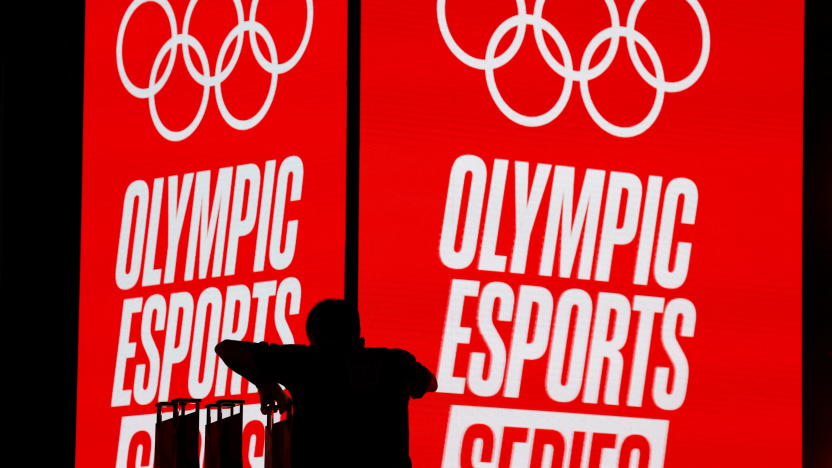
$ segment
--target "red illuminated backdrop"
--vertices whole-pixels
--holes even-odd
[[[205,399],[244,397],[254,402],[257,394],[229,374],[213,353],[213,344],[225,337],[276,342],[305,342],[305,314],[317,300],[343,295],[344,211],[346,133],[346,3],[340,2],[141,1],[87,2],[84,126],[83,199],[78,390],[77,466],[149,466],[156,402],[184,396]],[[257,445],[256,433],[263,427],[246,424],[246,445]],[[263,447],[247,454],[246,463],[259,463]]]
[[[623,2],[479,2],[453,0],[399,4],[363,2],[359,294],[365,335],[371,344],[405,347],[438,372],[440,392],[412,405],[412,455],[417,466],[544,466],[553,456],[565,466],[643,466],[797,466],[800,462],[800,382],[802,6],[754,2],[671,1]]]
[[[794,466],[800,462],[800,174],[803,6],[709,1],[484,2],[436,0],[406,4],[366,1],[362,4],[359,291],[363,333],[371,346],[405,347],[437,373],[441,391],[411,405],[411,454],[416,466],[546,466],[551,458],[566,467],[637,466]],[[78,385],[77,466],[150,466],[154,402],[179,396],[256,398],[213,357],[212,344],[223,337],[303,343],[305,314],[317,300],[344,293],[347,2],[136,1],[87,2],[85,75],[82,255]],[[258,422],[246,425],[246,444],[257,444]],[[260,459],[256,449],[244,458],[256,467]]]

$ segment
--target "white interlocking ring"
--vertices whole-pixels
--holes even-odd
[[[499,25],[489,40],[484,61],[486,81],[490,93],[497,107],[510,119],[525,126],[534,127],[544,125],[555,119],[565,107],[571,93],[572,81],[566,80],[559,98],[551,109],[539,116],[528,116],[515,111],[503,98],[497,86],[494,74],[494,70],[498,63],[495,58],[496,49],[501,40],[508,31],[513,28],[520,30],[529,24],[546,32],[555,42],[565,61],[565,68],[571,69],[571,59],[567,45],[563,37],[552,24],[534,15],[523,14],[511,17]]]
[[[589,80],[581,80],[580,85],[581,95],[587,110],[594,122],[607,132],[618,137],[632,137],[640,134],[647,130],[657,119],[662,106],[665,92],[661,87],[656,87],[656,94],[653,105],[645,118],[639,123],[629,127],[624,127],[615,125],[606,120],[596,108],[589,91]],[[625,37],[628,42],[636,42],[644,48],[650,59],[656,72],[656,79],[660,81],[664,79],[663,67],[657,52],[650,42],[640,33],[632,29],[625,28],[620,27],[611,27],[603,30],[594,37],[587,46],[586,52],[582,58],[581,69],[585,70],[589,67],[593,54],[603,42],[614,37]]]
[[[536,0],[531,14],[527,13],[527,8],[524,0],[516,0],[517,14],[503,21],[490,36],[484,58],[471,56],[457,44],[450,30],[446,15],[446,0],[437,0],[437,19],[440,32],[447,46],[454,56],[467,66],[484,71],[487,88],[497,108],[510,120],[520,125],[534,127],[545,125],[557,118],[568,103],[574,82],[578,83],[583,104],[592,119],[602,130],[619,137],[631,137],[641,134],[651,127],[658,117],[666,94],[684,91],[694,84],[701,76],[707,64],[711,45],[709,25],[705,13],[698,0],[686,0],[696,17],[700,27],[702,46],[697,63],[687,76],[677,81],[667,81],[659,55],[652,43],[641,33],[636,30],[636,22],[640,11],[646,0],[635,0],[628,11],[626,26],[621,25],[618,9],[614,0],[604,0],[610,17],[611,26],[600,31],[592,38],[581,56],[580,65],[576,70],[568,45],[558,29],[542,16],[545,0]],[[544,61],[551,70],[564,79],[563,89],[555,104],[543,114],[531,116],[517,112],[503,98],[496,84],[494,72],[512,60],[521,47],[528,26],[533,28],[535,43]],[[589,82],[605,73],[614,60],[622,37],[626,43],[628,55],[639,76],[657,92],[649,113],[637,124],[630,126],[617,126],[602,116],[591,97]],[[497,46],[511,29],[515,30],[513,39],[507,49],[496,56]],[[604,56],[597,65],[591,66],[592,58],[599,47],[609,40],[610,44]],[[552,39],[557,47],[563,62],[559,62],[549,49],[544,37],[544,33]],[[654,68],[652,73],[646,68],[637,51],[636,45],[644,49]]]
[[[202,45],[189,31],[191,19],[198,0],[189,0],[180,34],[174,12],[168,0],[135,0],[127,7],[119,27],[116,46],[116,60],[119,76],[124,87],[132,95],[140,99],[147,99],[152,122],[161,136],[171,141],[180,141],[191,135],[199,125],[206,111],[212,87],[218,109],[224,121],[235,130],[246,130],[255,126],[264,118],[272,103],[276,89],[278,75],[288,72],[299,62],[309,43],[313,21],[313,0],[306,0],[307,17],[304,32],[299,46],[287,61],[280,63],[274,38],[266,27],[256,19],[259,0],[253,0],[246,19],[241,0],[233,0],[237,23],[225,36],[212,70],[208,57]],[[145,3],[155,3],[163,10],[169,23],[170,37],[157,52],[151,69],[148,86],[144,88],[136,85],[129,78],[126,72],[123,55],[123,45],[126,28],[134,12]],[[242,52],[242,47],[246,32],[256,61],[261,68],[271,75],[269,89],[262,105],[254,115],[245,119],[236,118],[227,108],[222,92],[222,84],[232,73]],[[183,130],[171,130],[162,121],[158,113],[155,97],[166,84],[171,74],[180,46],[188,73],[195,82],[204,88],[201,101],[195,117]],[[258,36],[266,45],[268,59],[263,53],[257,40]],[[200,70],[193,62],[190,51],[194,51],[199,62]],[[233,41],[234,47],[227,64],[223,66]],[[159,69],[167,56],[168,61],[160,76]]]

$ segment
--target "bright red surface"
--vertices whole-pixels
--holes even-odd
[[[801,179],[803,4],[703,1],[712,37],[711,55],[702,77],[686,91],[667,95],[657,122],[643,134],[626,139],[611,136],[594,124],[584,108],[576,84],[566,108],[555,121],[537,128],[520,127],[502,115],[489,97],[483,72],[466,66],[449,51],[437,27],[436,2],[364,2],[362,24],[362,89],[359,303],[369,344],[404,347],[436,371],[452,278],[546,286],[556,298],[562,290],[575,287],[596,295],[599,291],[690,299],[698,309],[695,336],[681,341],[691,369],[687,397],[678,411],[660,410],[646,396],[643,408],[580,403],[559,404],[546,397],[542,385],[545,360],[527,363],[520,398],[436,394],[411,404],[411,451],[415,467],[440,466],[449,406],[458,404],[655,418],[670,420],[665,467],[717,467],[800,466],[801,454]],[[700,193],[695,225],[679,227],[676,238],[694,243],[690,271],[683,287],[668,291],[654,284],[636,287],[631,281],[635,244],[617,248],[610,282],[539,277],[532,247],[526,275],[480,272],[475,265],[456,271],[443,266],[439,256],[439,242],[451,164],[464,153],[482,157],[490,171],[494,158],[575,166],[579,182],[586,168],[635,173],[645,186],[649,175],[693,179]],[[637,27],[655,45],[669,79],[680,79],[695,64],[700,46],[698,26],[685,1],[646,2]],[[525,113],[543,113],[559,95],[562,81],[544,65],[529,33],[517,57],[497,73],[497,82],[509,103]],[[611,69],[590,85],[597,106],[610,121],[631,125],[647,112],[655,94],[634,72],[622,45]],[[482,57],[491,32],[515,11],[513,2],[448,1],[448,21],[458,43],[472,55]],[[602,2],[549,2],[543,14],[564,34],[576,62],[593,33],[610,24]],[[512,173],[510,169],[497,254],[508,254],[513,240]],[[474,326],[472,304],[462,325]],[[471,348],[483,349],[475,328]],[[540,213],[532,238],[542,236]],[[617,2],[624,19],[630,2]],[[463,375],[467,364],[458,362],[456,375]],[[549,205],[547,191],[540,212]],[[497,326],[506,340],[510,332]]]
[[[225,291],[225,286],[296,277],[302,282],[301,314],[287,318],[297,342],[305,342],[304,325],[307,311],[320,299],[343,296],[343,281],[346,106],[346,2],[316,3],[311,39],[303,56],[292,70],[279,76],[275,98],[264,119],[251,130],[237,131],[222,120],[212,93],[203,121],[191,136],[180,142],[165,141],[153,127],[147,101],[131,96],[122,85],[116,68],[116,39],[120,21],[130,1],[87,1],[86,25],[82,242],[78,387],[77,467],[114,467],[121,416],[156,412],[152,404],[110,408],[123,299],[188,290],[195,297],[210,285]],[[288,204],[286,219],[299,219],[297,250],[289,268],[252,273],[255,231],[240,241],[236,275],[189,281],[182,280],[190,215],[188,210],[179,249],[177,278],[172,284],[119,290],[114,275],[124,192],[130,182],[140,178],[152,185],[153,178],[211,169],[214,183],[219,168],[247,163],[260,165],[270,159],[280,161],[293,154],[302,158],[304,165],[302,200]],[[154,56],[168,36],[168,26],[161,9],[155,4],[144,4],[134,13],[125,36],[125,60],[130,78],[139,86],[146,86]],[[230,112],[242,118],[258,110],[267,92],[269,75],[258,67],[246,41],[238,64],[222,87]],[[180,51],[169,82],[157,97],[159,113],[170,128],[182,129],[196,112],[203,89],[188,76]],[[306,18],[304,0],[260,3],[257,18],[273,35],[281,62],[300,44]],[[232,2],[202,0],[196,7],[189,32],[204,45],[212,68],[225,33],[235,24]],[[187,397],[188,360],[174,367],[170,397]],[[125,382],[132,382],[134,365],[147,361],[139,342],[135,358],[129,361]],[[172,0],[172,6],[180,28],[188,1]],[[159,232],[157,266],[164,265],[165,227]],[[269,316],[266,340],[279,343],[272,320]],[[138,341],[140,313],[133,320],[131,341]],[[152,333],[158,347],[164,346],[164,332]],[[167,198],[163,198],[162,225],[166,226]],[[251,2],[243,2],[246,15]],[[245,397],[256,402],[256,393]]]

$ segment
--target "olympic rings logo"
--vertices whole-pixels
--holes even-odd
[[[305,28],[300,45],[291,57],[283,63],[279,62],[274,40],[270,32],[256,18],[259,0],[253,0],[246,20],[241,0],[233,0],[237,23],[225,36],[214,64],[212,75],[208,57],[201,43],[189,33],[190,22],[198,0],[189,0],[181,30],[179,31],[175,15],[168,0],[134,0],[126,10],[119,26],[116,48],[116,58],[119,76],[124,87],[132,95],[140,99],[147,99],[153,124],[161,136],[171,141],[180,141],[191,135],[199,125],[205,113],[212,87],[221,116],[228,125],[237,130],[247,130],[257,125],[264,117],[271,105],[276,89],[278,76],[291,70],[301,58],[308,44],[312,29],[313,15],[313,0],[306,0],[307,15]],[[169,23],[170,37],[162,46],[157,53],[150,72],[149,84],[145,88],[135,85],[129,78],[125,70],[123,54],[123,42],[126,29],[131,17],[137,9],[147,3],[154,3],[163,9]],[[222,85],[234,69],[241,53],[244,37],[247,32],[253,55],[259,66],[271,76],[269,88],[265,99],[259,110],[250,118],[240,119],[230,113],[223,98]],[[202,99],[195,117],[183,130],[171,130],[161,121],[156,106],[155,97],[165,85],[171,74],[180,45],[188,73],[195,82],[203,87]],[[268,59],[263,55],[256,36],[260,37],[266,45]],[[202,71],[197,70],[189,51],[195,53]],[[233,43],[234,47],[227,65],[222,66]],[[160,75],[160,66],[169,54],[167,65]]]
[[[573,66],[573,58],[565,39],[554,25],[541,16],[545,0],[536,0],[531,15],[527,11],[525,0],[516,0],[517,14],[503,21],[490,36],[484,58],[473,57],[464,51],[455,41],[450,31],[446,16],[446,0],[437,0],[437,13],[439,29],[446,44],[455,57],[467,66],[484,71],[488,91],[499,110],[508,118],[519,125],[535,127],[550,123],[558,117],[568,102],[574,82],[578,83],[583,103],[593,121],[606,132],[619,137],[631,137],[639,135],[651,127],[658,117],[666,93],[674,93],[686,90],[696,82],[704,71],[710,53],[710,31],[704,11],[697,0],[686,0],[697,18],[701,31],[702,45],[698,60],[692,71],[683,79],[676,81],[666,81],[662,62],[655,48],[647,38],[636,30],[636,22],[640,11],[646,0],[635,0],[629,10],[625,27],[620,24],[619,14],[614,0],[604,0],[609,13],[611,25],[597,33],[591,40],[584,51],[577,69]],[[536,46],[549,68],[564,79],[563,89],[555,104],[547,111],[538,115],[525,115],[513,109],[501,95],[495,80],[494,71],[508,63],[520,49],[528,26],[532,27]],[[618,126],[608,121],[597,109],[591,97],[589,83],[605,72],[614,60],[621,38],[625,38],[629,57],[640,77],[657,92],[649,113],[638,123],[631,126]],[[498,44],[514,28],[514,37],[506,50],[499,55],[495,55]],[[610,40],[609,49],[598,64],[590,66],[594,55],[600,46]],[[544,34],[554,41],[562,58],[563,64],[555,58],[545,43]],[[653,73],[647,70],[636,50],[636,44],[643,48],[652,64]]]

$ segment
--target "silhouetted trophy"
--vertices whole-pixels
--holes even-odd
[[[204,468],[242,468],[242,450],[243,408],[244,400],[219,400],[215,403],[206,405],[207,421],[205,432],[206,438]],[[217,420],[212,422],[211,418],[212,410],[216,410]],[[229,408],[230,415],[223,417],[223,408]],[[238,412],[234,414],[234,408],[239,408]]]
[[[199,406],[201,399],[175,399],[170,402],[160,402],[156,404],[157,412],[157,419],[155,433],[154,468],[199,468]],[[172,418],[162,421],[162,410],[165,406],[173,409]],[[194,411],[186,414],[186,407],[191,404],[195,405]]]
[[[291,433],[293,418],[293,406],[290,404],[288,408],[284,410],[286,417],[283,421],[274,422],[274,411],[270,411],[267,415],[267,422],[265,430],[265,441],[264,468],[291,468]]]

